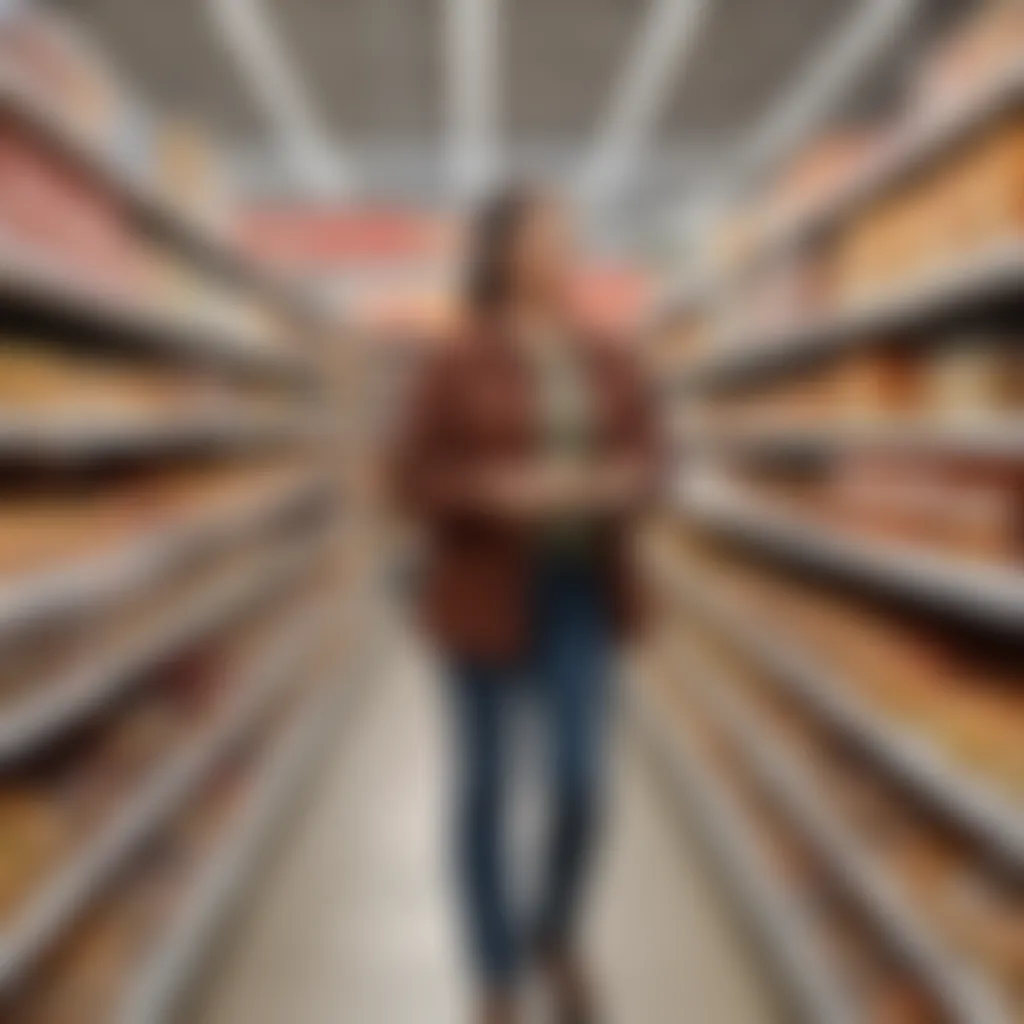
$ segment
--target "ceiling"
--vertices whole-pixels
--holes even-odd
[[[264,8],[321,121],[355,171],[361,192],[379,196],[436,201],[448,184],[445,0],[263,0]],[[717,163],[758,125],[861,0],[709,0],[691,52],[674,64],[648,142],[639,149],[621,193],[625,210],[662,206]],[[575,171],[598,130],[652,0],[492,0],[499,4],[500,46],[497,63],[501,166],[514,172],[548,176]],[[205,0],[49,0],[90,28],[147,100],[159,109],[197,113],[230,145],[251,188],[276,191],[288,188],[269,126],[217,32]],[[870,116],[884,110],[898,92],[899,79],[913,59],[941,27],[973,5],[974,0],[920,0],[911,29],[890,40],[840,113],[847,116]]]

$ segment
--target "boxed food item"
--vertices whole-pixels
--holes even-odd
[[[842,357],[837,368],[834,389],[834,416],[839,423],[859,425],[910,421],[918,415],[923,405],[921,367],[917,354],[895,347],[878,344],[860,348]]]
[[[64,852],[68,838],[67,823],[58,804],[43,788],[8,781],[0,789],[0,920],[7,919],[35,888]]]
[[[1024,410],[1024,354],[1016,340],[989,334],[963,334],[930,348],[925,363],[924,404],[929,416],[939,423],[957,423],[1020,415]]]
[[[133,300],[141,282],[137,253],[124,212],[113,195],[89,177],[86,171],[63,159],[11,118],[0,118],[0,242],[8,251],[8,258],[25,258],[30,266],[37,261],[78,283],[101,288],[106,294]]]

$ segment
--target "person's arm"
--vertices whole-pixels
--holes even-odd
[[[620,441],[595,470],[592,487],[596,502],[607,511],[627,511],[640,506],[655,495],[661,482],[664,465],[664,448],[656,405],[645,377],[631,354],[621,351],[614,354],[614,371],[627,397],[626,426]]]
[[[391,468],[392,489],[401,507],[415,517],[427,520],[459,518],[497,518],[526,521],[543,516],[569,500],[568,488],[532,464],[487,466],[475,466],[460,457],[453,414],[460,384],[457,356],[445,353],[425,368],[413,391]]]
[[[453,356],[447,352],[433,357],[419,372],[406,405],[390,467],[391,490],[401,508],[414,517],[428,520],[441,518],[464,509],[470,498],[466,475],[456,461],[451,412],[451,379],[456,366]]]

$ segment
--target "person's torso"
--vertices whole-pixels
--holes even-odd
[[[557,342],[566,349],[556,354],[544,370],[510,342],[496,338],[480,338],[467,342],[447,392],[453,445],[459,457],[477,463],[538,459],[551,455],[596,460],[621,441],[630,429],[631,396],[611,360],[598,346],[576,339]]]

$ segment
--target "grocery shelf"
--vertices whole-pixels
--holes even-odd
[[[58,678],[35,680],[30,695],[0,710],[0,763],[10,762],[31,752],[94,713],[116,698],[146,666],[153,663],[219,624],[261,594],[273,592],[313,560],[313,545],[305,540],[255,565],[248,564],[216,580],[201,595],[187,594],[187,600],[162,616],[153,627],[106,650],[91,651],[88,661],[61,672]]]
[[[922,920],[896,881],[850,829],[834,813],[827,799],[816,789],[812,773],[788,753],[781,742],[773,737],[771,728],[734,693],[732,688],[689,650],[681,658],[690,690],[733,740],[735,748],[750,764],[753,771],[802,833],[902,956],[914,967],[953,1020],[982,1024],[1011,1024],[1013,1017],[998,990],[937,939],[930,925]]]
[[[69,865],[58,874],[0,934],[0,993],[12,990],[25,977],[109,880],[113,879],[141,846],[181,807],[255,725],[272,698],[291,678],[289,670],[328,620],[323,614],[310,616],[305,608],[291,615],[281,634],[265,644],[242,673],[244,679],[213,727],[174,760],[120,810],[112,822]]]
[[[872,161],[844,187],[826,199],[785,219],[767,229],[748,259],[738,267],[721,273],[712,282],[704,281],[701,290],[724,294],[757,269],[781,254],[789,253],[847,220],[874,200],[941,158],[973,133],[1024,105],[1024,61],[1018,61],[995,79],[963,97],[959,102],[949,103],[930,117],[903,128],[896,141],[883,155]],[[663,309],[671,310],[674,295],[686,298],[699,291],[686,282],[668,291]]]
[[[934,269],[912,282],[899,284],[891,292],[858,302],[845,309],[798,325],[720,342],[707,357],[673,374],[670,385],[675,392],[690,393],[711,388],[746,377],[777,372],[811,358],[829,355],[856,344],[875,343],[902,331],[940,322],[973,311],[1006,304],[1020,305],[1024,278],[1024,242],[1003,242],[980,253]]]
[[[897,140],[880,159],[873,161],[844,188],[826,201],[769,231],[754,260],[762,261],[781,251],[789,250],[850,217],[887,191],[896,187],[949,152],[973,133],[1024,106],[1024,61],[1019,60],[995,78],[965,95],[960,101],[948,102],[930,117],[904,128]]]
[[[307,371],[300,353],[272,345],[231,328],[179,312],[135,305],[104,296],[84,281],[19,248],[3,245],[0,249],[0,304],[58,317],[154,353],[183,360],[233,368],[250,373],[298,378]]]
[[[676,494],[677,507],[687,516],[714,528],[779,552],[928,605],[999,629],[1019,629],[1024,622],[1024,572],[982,565],[962,559],[948,558],[896,544],[844,535],[747,493],[731,493],[729,488],[690,487]]]
[[[157,454],[202,446],[207,449],[244,446],[314,438],[317,430],[311,417],[304,424],[301,416],[236,414],[196,415],[185,409],[173,419],[169,414],[149,419],[142,416],[104,416],[91,412],[79,415],[61,410],[51,414],[13,415],[0,410],[0,457],[51,461],[80,460],[104,457]]]
[[[856,1018],[839,982],[821,954],[821,946],[810,918],[772,876],[757,849],[757,842],[729,794],[679,730],[670,727],[671,716],[646,685],[638,681],[629,688],[629,708],[651,750],[685,804],[684,813],[692,814],[742,908],[748,915],[766,951],[776,960],[803,1019],[814,1024],[853,1024]]]
[[[153,954],[134,977],[116,1019],[120,1024],[159,1024],[170,1019],[206,949],[246,883],[264,849],[272,842],[275,825],[283,817],[299,784],[329,747],[341,705],[336,678],[327,678],[298,712],[294,723],[288,725],[284,739],[278,740],[230,834],[208,863]]]
[[[178,527],[147,534],[99,556],[82,559],[54,568],[0,580],[0,631],[11,628],[35,616],[127,592],[162,574],[193,550],[266,522],[319,491],[325,483],[318,474],[309,474],[270,494],[262,493],[254,500],[218,509],[215,513],[193,518]]]
[[[967,456],[997,459],[1024,459],[1024,418],[1015,415],[1005,416],[994,415],[947,423],[911,422],[837,425],[817,424],[813,427],[763,425],[758,428],[683,430],[678,442],[686,450],[740,455],[747,457],[798,455],[826,456],[851,452],[871,451],[905,455],[934,455]]]
[[[207,263],[308,320],[319,320],[324,314],[304,291],[274,274],[161,194],[139,174],[133,173],[110,156],[49,104],[41,101],[28,86],[9,71],[0,73],[0,109],[20,122],[95,180],[99,181],[140,221],[152,225],[165,235],[203,259]]]
[[[758,615],[727,599],[703,573],[692,574],[662,565],[662,575],[684,603],[716,623],[728,637],[771,672],[772,679],[834,730],[854,740],[860,749],[899,781],[976,838],[996,857],[1017,870],[1024,869],[1024,809],[997,792],[994,787],[955,764],[939,747],[928,742],[924,736],[890,722],[855,697],[855,687],[841,679],[836,671],[822,666],[777,631],[765,626]]]

